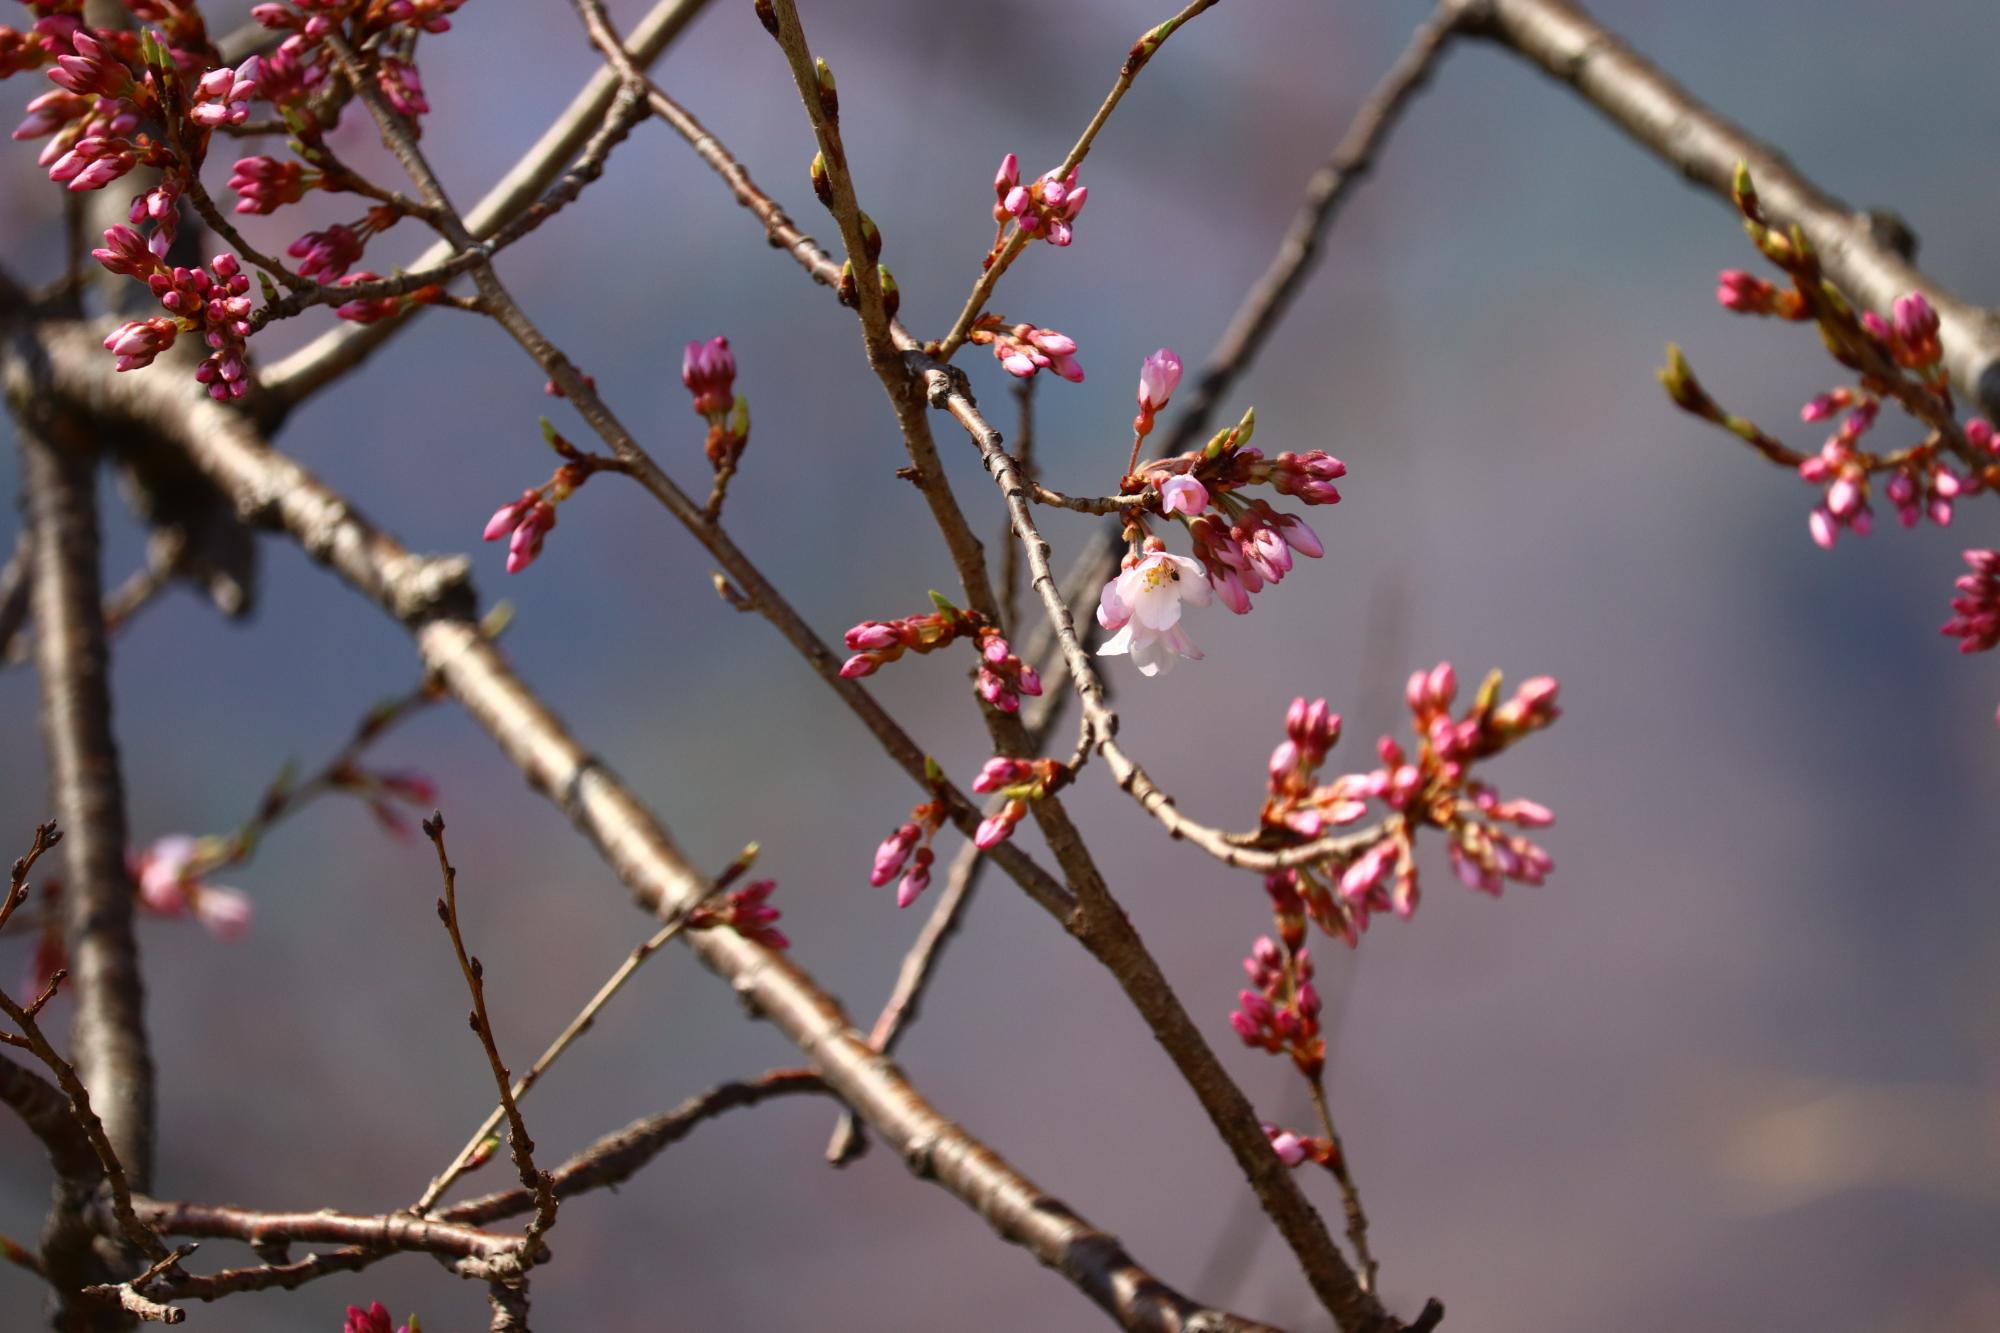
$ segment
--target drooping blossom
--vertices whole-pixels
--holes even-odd
[[[202,840],[182,835],[168,835],[128,857],[128,868],[137,886],[139,906],[153,914],[174,919],[192,913],[217,937],[226,941],[238,939],[247,931],[253,912],[251,900],[239,890],[209,883],[203,877],[202,864],[210,859],[212,851]]]
[[[1130,655],[1142,674],[1149,677],[1170,671],[1178,658],[1198,660],[1202,657],[1181,624],[1183,602],[1197,607],[1207,605],[1214,595],[1198,561],[1157,550],[1129,562],[1119,575],[1105,584],[1100,596],[1098,619],[1102,627],[1115,633],[1097,650],[1100,656]]]

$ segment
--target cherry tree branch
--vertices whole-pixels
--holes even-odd
[[[1958,387],[1989,417],[2000,417],[2000,312],[1977,307],[1937,284],[1914,266],[1906,249],[1873,215],[1848,208],[1802,175],[1783,154],[1708,107],[1569,0],[1468,0],[1465,31],[1496,43],[1567,85],[1655,155],[1728,203],[1736,164],[1748,163],[1764,213],[1781,229],[1797,225],[1815,249],[1827,276],[1858,304],[1886,313],[1904,293],[1922,292],[1939,314],[1945,363]]]
[[[656,819],[603,762],[588,754],[515,675],[479,629],[463,559],[413,555],[291,460],[266,445],[243,416],[208,400],[193,383],[152,375],[111,376],[89,331],[44,325],[38,330],[56,372],[51,385],[74,408],[114,422],[143,425],[158,445],[182,450],[252,524],[279,529],[410,630],[425,664],[538,790],[569,815],[647,910],[665,916],[700,901],[711,890]],[[806,1055],[837,1096],[858,1111],[921,1178],[931,1179],[973,1207],[1002,1235],[1057,1270],[1128,1329],[1182,1330],[1204,1310],[1140,1267],[1115,1239],[1091,1226],[933,1108],[893,1065],[852,1029],[839,1007],[794,961],[726,931],[704,931],[689,941],[699,960],[726,980],[754,1011],[773,1020]],[[1209,1327],[1247,1330],[1261,1327],[1235,1316],[1208,1311]]]
[[[144,998],[132,921],[134,894],[125,863],[127,839],[123,791],[110,717],[109,660],[103,616],[93,440],[74,420],[56,411],[46,392],[47,378],[29,357],[8,356],[7,393],[15,414],[29,529],[34,541],[32,601],[38,628],[36,646],[53,803],[67,840],[66,930],[76,1002],[71,1044],[82,1085],[93,1089],[112,1155],[140,1191],[150,1179],[153,1147],[153,1069],[144,1022]]]
[[[701,1124],[735,1109],[753,1106],[780,1096],[829,1093],[824,1078],[809,1069],[781,1069],[747,1080],[726,1082],[688,1099],[669,1111],[646,1117],[592,1143],[550,1172],[555,1194],[563,1199],[594,1190],[616,1186],[630,1179],[667,1148],[680,1141]],[[476,1197],[440,1211],[440,1218],[476,1225],[519,1214],[534,1207],[534,1194],[527,1189],[514,1189]]]

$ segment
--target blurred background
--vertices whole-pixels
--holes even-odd
[[[1755,260],[1735,221],[1521,61],[1470,45],[1452,54],[1340,221],[1320,271],[1224,414],[1255,404],[1264,448],[1328,448],[1350,464],[1346,503],[1312,516],[1329,548],[1239,620],[1213,608],[1189,622],[1208,659],[1153,682],[1111,663],[1132,748],[1191,813],[1231,827],[1252,823],[1287,700],[1322,693],[1349,721],[1344,767],[1364,767],[1414,665],[1561,678],[1565,720],[1489,768],[1500,790],[1551,804],[1556,875],[1496,903],[1457,888],[1434,844],[1417,919],[1380,922],[1355,953],[1317,943],[1333,1016],[1332,1092],[1396,1310],[1439,1295],[1462,1330],[2000,1329],[2000,895],[1993,890],[2000,670],[1939,638],[1961,546],[1995,543],[1992,503],[1967,503],[1957,527],[1811,545],[1808,488],[1668,406],[1651,373],[1674,338],[1721,400],[1809,444],[1795,407],[1834,381],[1811,333],[1731,317],[1712,300],[1714,271]],[[505,646],[524,675],[712,868],[759,839],[798,959],[867,1026],[922,918],[865,884],[871,850],[917,796],[763,621],[719,604],[697,545],[634,488],[603,478],[568,506],[541,562],[515,578],[476,534],[493,508],[549,473],[535,417],[574,420],[496,327],[437,312],[293,419],[280,442],[415,549],[473,552],[481,590],[518,608]],[[357,804],[329,800],[279,828],[231,881],[257,900],[251,936],[223,946],[186,921],[141,923],[161,1088],[160,1195],[379,1212],[412,1199],[491,1105],[422,841],[385,838]],[[728,526],[821,631],[919,610],[953,575],[913,492],[851,317],[777,254],[676,136],[643,125],[579,204],[501,262],[513,290],[689,489],[706,490],[701,427],[676,376],[683,341],[726,333],[755,419]],[[1122,468],[1138,360],[1162,344],[1198,365],[1285,228],[1304,183],[1426,6],[1272,0],[1220,6],[1170,43],[1096,144],[1075,246],[1031,250],[994,305],[1077,338],[1088,381],[1040,385],[1039,450],[1051,486],[1102,493]],[[841,1173],[821,1164],[832,1105],[793,1099],[712,1123],[625,1189],[567,1206],[533,1290],[540,1327],[1088,1328],[1099,1318],[1072,1290],[881,1150]],[[987,882],[902,1054],[920,1089],[1171,1282],[1298,1328],[1325,1326],[1193,1101],[1106,975],[1004,880]],[[1975,301],[2000,298],[1990,70],[2000,17],[1990,0],[1693,4],[1598,0],[1594,13],[1849,202],[1903,212],[1929,274]],[[956,5],[854,0],[805,8],[814,43],[838,72],[849,152],[915,331],[936,337],[959,307],[991,235],[989,180],[1005,151],[1036,172],[1060,159],[1160,0]],[[234,829],[283,762],[322,763],[373,701],[416,680],[403,632],[283,541],[268,541],[258,614],[232,626],[183,589],[143,613],[115,646],[115,707],[135,839]],[[502,1046],[521,1068],[649,928],[604,866],[460,714],[440,707],[393,735],[375,757],[436,778]],[[796,1053],[680,952],[657,958],[527,1105],[544,1156]],[[1261,885],[1170,842],[1092,768],[1072,800],[1123,900],[1227,1061],[1271,1120],[1307,1122],[1297,1079],[1227,1030],[1245,948],[1269,923]],[[566,103],[594,63],[567,7],[475,0],[422,49],[427,147],[461,204],[477,196]],[[784,68],[745,4],[711,5],[656,71],[816,235],[834,234],[806,188],[810,136]],[[309,1287],[192,1311],[215,1333],[336,1329],[345,1302],[378,1299],[440,1331],[485,1326],[483,1293],[407,1257]],[[988,753],[957,662],[908,658],[872,683],[961,780]],[[0,157],[0,251],[33,280],[60,263],[59,198],[23,147]],[[0,772],[14,846],[48,810],[31,670],[0,675],[15,760]],[[17,1124],[0,1122],[0,1232],[32,1238],[45,1202],[46,1162]],[[960,438],[939,426],[966,503],[998,537],[1001,507]],[[267,247],[350,212],[322,198],[248,228]],[[107,483],[109,581],[140,561],[140,534]],[[962,360],[1003,426],[1008,378],[972,348]],[[2,1269],[0,1307],[29,1323],[39,1289]],[[1047,515],[1059,568],[1089,533],[1081,518]],[[358,114],[336,142],[358,164],[383,158]],[[267,334],[266,358],[332,322],[321,313]],[[378,272],[421,247],[400,231],[370,247]],[[32,75],[0,87],[9,114],[41,87]],[[198,1266],[250,1261],[218,1240]]]

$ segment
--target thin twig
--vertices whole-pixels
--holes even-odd
[[[1321,1078],[1308,1079],[1308,1089],[1321,1130],[1331,1146],[1331,1160],[1329,1167],[1339,1184],[1346,1221],[1346,1233],[1355,1253],[1365,1287],[1372,1292],[1378,1289],[1377,1278],[1379,1264],[1372,1255],[1368,1242],[1368,1223],[1342,1142],[1335,1126]]]
[[[1131,48],[1111,89],[1067,155],[1052,175],[1062,181],[1083,162],[1095,139],[1143,67],[1148,64],[1162,43],[1179,27],[1215,5],[1219,0],[1194,0],[1173,17],[1147,31]],[[1002,274],[1032,237],[1017,226],[998,254],[982,272],[952,328],[940,344],[936,356],[941,361],[949,361],[973,326]]]
[[[521,1267],[531,1266],[541,1238],[554,1225],[558,1204],[548,1175],[537,1168],[533,1159],[534,1145],[518,1106],[510,1074],[500,1054],[485,1002],[482,964],[468,953],[462,936],[455,889],[456,871],[449,861],[443,837],[445,825],[441,813],[434,813],[422,826],[436,851],[444,892],[437,905],[438,914],[446,928],[473,1002],[470,1021],[486,1055],[509,1129],[508,1143],[522,1185],[535,1193],[536,1210],[523,1235],[520,1250]]]
[[[606,1004],[628,982],[642,964],[685,928],[690,915],[681,912],[633,950],[512,1088],[512,1100],[518,1104],[578,1037],[590,1028]],[[496,1106],[444,1171],[434,1179],[410,1211],[420,1216],[429,1213],[442,1195],[468,1169],[477,1151],[507,1115],[507,1104]]]

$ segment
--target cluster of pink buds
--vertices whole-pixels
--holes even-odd
[[[42,13],[26,32],[0,25],[0,78],[43,67],[70,50],[70,37],[81,25],[75,14],[54,14]]]
[[[581,452],[543,418],[541,426],[545,441],[565,460],[542,486],[525,490],[518,499],[500,507],[489,520],[482,533],[485,541],[495,541],[506,535],[510,540],[506,570],[511,574],[524,570],[540,555],[546,535],[557,525],[556,506],[572,497],[597,471],[622,470],[622,465],[615,460]]]
[[[782,913],[767,902],[776,885],[774,880],[761,880],[729,892],[719,907],[700,906],[694,909],[687,918],[687,928],[697,930],[728,926],[740,935],[773,950],[783,950],[789,947],[789,939],[774,925]]]
[[[1004,636],[979,613],[958,608],[935,590],[930,594],[935,610],[891,621],[866,620],[845,631],[844,642],[853,655],[843,664],[840,674],[849,679],[866,677],[909,652],[927,654],[962,638],[973,638],[979,659],[974,685],[980,699],[1001,712],[1018,712],[1021,696],[1039,696],[1043,689],[1037,672],[1017,656]]]
[[[227,863],[230,853],[225,841],[171,834],[128,856],[128,869],[137,887],[137,901],[144,910],[161,917],[180,918],[191,913],[218,938],[227,941],[238,939],[247,931],[254,911],[250,898],[239,890],[209,883],[203,878],[210,868]]]
[[[1067,765],[1052,759],[1026,760],[997,755],[986,762],[972,784],[972,791],[981,794],[999,794],[1006,797],[1004,804],[980,823],[973,840],[981,850],[988,850],[1006,840],[1027,814],[1029,802],[1042,799],[1068,784],[1075,774]]]
[[[1966,550],[1963,555],[1972,572],[1956,579],[1957,596],[1951,601],[1954,617],[1942,627],[1941,632],[1960,639],[1959,650],[1965,653],[1991,650],[2000,643],[2000,552],[1988,549]]]
[[[1921,292],[1912,292],[1898,298],[1892,303],[1892,318],[1887,321],[1873,311],[1866,311],[1860,317],[1862,325],[1890,355],[1897,365],[1907,369],[1922,371],[1938,366],[1943,354],[1940,338],[1941,321],[1935,309]]]
[[[209,71],[197,81],[189,117],[197,124],[211,128],[223,125],[240,125],[248,119],[250,99],[257,94],[262,64],[262,58],[253,54],[234,70],[224,67]]]
[[[967,336],[969,342],[990,347],[1003,369],[1018,378],[1030,378],[1045,368],[1071,383],[1081,383],[1086,375],[1075,357],[1078,346],[1074,340],[1052,329],[1021,323],[1008,326],[997,315],[981,315]]]
[[[704,452],[716,470],[733,469],[747,443],[749,428],[748,400],[735,394],[733,384],[737,369],[727,338],[719,335],[704,342],[691,340],[684,349],[682,381],[693,397],[693,408],[710,424]]]
[[[342,1333],[421,1333],[419,1321],[413,1314],[405,1325],[392,1327],[392,1319],[386,1308],[379,1302],[374,1302],[365,1310],[351,1305],[347,1307]]]
[[[131,34],[87,30],[73,19],[60,23],[46,19],[36,25],[37,44],[56,57],[48,76],[58,89],[29,101],[26,118],[11,136],[18,141],[52,135],[37,159],[52,179],[73,191],[95,190],[142,164],[170,166],[171,154],[137,130],[159,101],[148,86],[133,78],[137,49]]]
[[[1717,299],[1722,306],[1735,312],[1800,320],[1806,316],[1805,302],[1796,291],[1781,290],[1774,284],[1740,269],[1727,269],[1718,274]]]
[[[871,886],[882,887],[894,879],[898,880],[897,906],[905,909],[915,902],[930,884],[930,869],[936,858],[931,843],[948,812],[943,800],[933,800],[915,806],[906,822],[899,826],[880,845],[876,851],[869,878]]]
[[[299,202],[307,191],[318,187],[323,179],[321,173],[307,168],[295,160],[258,155],[239,159],[233,166],[228,185],[239,197],[234,211],[241,214],[269,214],[282,206]]]
[[[504,536],[510,537],[506,569],[509,574],[517,573],[529,566],[540,554],[546,535],[557,523],[555,506],[542,488],[524,490],[520,498],[499,508],[490,519],[483,532],[483,540],[494,541]]]
[[[385,55],[378,63],[376,74],[378,86],[387,102],[411,124],[413,132],[421,134],[420,118],[430,111],[417,67],[413,62],[391,55]]]
[[[866,620],[845,631],[844,642],[853,655],[843,664],[840,675],[849,679],[869,676],[886,664],[898,660],[906,652],[929,653],[959,638],[978,635],[987,626],[983,617],[976,612],[960,610],[937,592],[930,593],[936,610],[891,621]]]
[[[1528,800],[1502,801],[1488,786],[1470,777],[1470,767],[1555,721],[1557,684],[1549,677],[1532,678],[1502,702],[1500,673],[1490,674],[1462,718],[1451,713],[1458,686],[1450,663],[1413,674],[1405,692],[1419,740],[1415,756],[1386,735],[1377,744],[1380,767],[1319,783],[1316,774],[1339,737],[1340,720],[1322,701],[1295,700],[1286,714],[1286,738],[1272,753],[1262,824],[1277,845],[1295,845],[1360,820],[1373,800],[1391,813],[1374,836],[1330,854],[1325,861],[1266,877],[1280,936],[1296,949],[1307,917],[1353,946],[1375,912],[1413,915],[1420,896],[1413,844],[1420,826],[1443,829],[1454,870],[1468,886],[1497,895],[1506,878],[1537,886],[1554,867],[1548,853],[1525,836],[1499,827],[1540,828],[1554,821],[1546,807]]]
[[[1317,1082],[1325,1065],[1325,1044],[1320,1025],[1321,1000],[1313,984],[1313,961],[1304,946],[1285,948],[1266,936],[1259,938],[1243,965],[1253,987],[1239,992],[1237,1009],[1230,1014],[1230,1025],[1246,1046],[1288,1055],[1303,1076]]]
[[[1064,178],[1052,170],[1026,185],[1021,185],[1018,158],[1011,152],[1005,156],[996,175],[994,217],[1002,232],[1010,221],[1028,236],[1038,236],[1056,246],[1068,246],[1073,238],[1072,224],[1087,200],[1088,187],[1078,185],[1078,171],[1073,167]],[[996,237],[995,252],[999,251],[1002,242]]]
[[[134,230],[118,224],[105,231],[105,246],[91,252],[111,272],[142,278],[172,319],[129,321],[106,339],[105,346],[117,356],[119,371],[144,367],[169,346],[180,332],[199,332],[211,350],[194,375],[219,401],[242,396],[248,389],[245,340],[250,332],[249,279],[232,255],[221,255],[206,268],[166,267]]]
[[[976,640],[980,662],[975,678],[975,689],[981,699],[1001,712],[1012,713],[1019,711],[1021,695],[1039,697],[1043,691],[1038,673],[1014,654],[1007,640],[991,625],[982,625],[977,632]]]
[[[1956,579],[1957,594],[1951,604],[1955,615],[1942,628],[1943,633],[1960,639],[1959,650],[1966,653],[1990,650],[2000,644],[2000,553],[1990,549],[1965,550],[1964,558],[1972,571]],[[2000,724],[2000,710],[1996,710],[1996,724]]]
[[[1959,428],[1944,356],[1939,312],[1920,291],[1895,298],[1887,317],[1858,307],[1829,282],[1812,247],[1792,231],[1775,226],[1764,215],[1746,165],[1738,164],[1731,190],[1753,244],[1791,280],[1788,290],[1739,270],[1725,270],[1718,279],[1717,298],[1729,310],[1816,324],[1826,349],[1855,379],[1811,398],[1799,413],[1807,423],[1839,419],[1831,436],[1812,455],[1795,451],[1748,419],[1725,411],[1698,382],[1679,349],[1669,346],[1669,364],[1658,375],[1675,405],[1734,434],[1770,460],[1791,468],[1823,494],[1807,518],[1814,543],[1831,550],[1844,530],[1863,537],[1872,530],[1871,485],[1878,478],[1903,527],[1915,527],[1926,517],[1939,526],[1950,525],[1960,498],[2000,486],[2000,452],[1990,423],[1976,419]],[[1891,402],[1927,430],[1927,439],[1886,453],[1867,452],[1862,443]]]
[[[335,223],[323,230],[306,232],[287,246],[287,254],[299,261],[298,270],[301,276],[325,283],[330,283],[343,276],[362,258],[366,240],[371,230],[365,222],[355,227]]]

